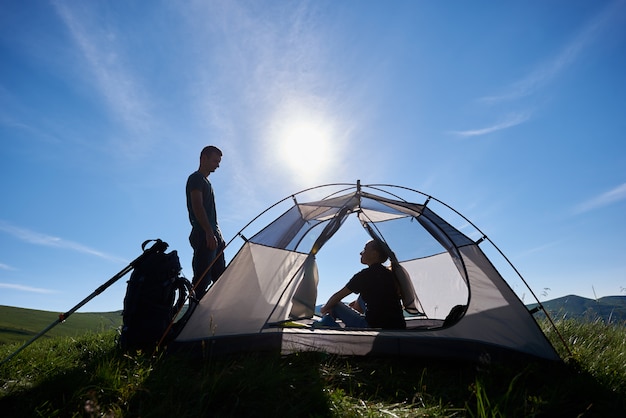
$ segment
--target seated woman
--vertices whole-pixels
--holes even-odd
[[[393,272],[382,265],[388,258],[382,245],[375,240],[370,240],[365,246],[361,254],[361,263],[369,266],[355,274],[343,288],[330,297],[327,303],[320,309],[325,318],[320,322],[324,325],[332,325],[335,319],[341,319],[347,327],[397,329],[406,329],[399,290]],[[358,300],[350,304],[352,307],[363,308],[358,311],[340,301],[352,293],[356,293],[360,295]],[[360,311],[364,311],[364,316]]]

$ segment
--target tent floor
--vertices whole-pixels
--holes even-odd
[[[316,329],[309,325],[302,326],[267,328],[261,332],[255,333],[226,335],[186,341],[174,341],[167,346],[168,353],[182,353],[200,358],[209,358],[213,356],[249,353],[274,353],[289,354],[300,352],[313,351],[339,355],[358,356],[379,356],[410,357],[428,359],[460,360],[486,364],[517,361],[521,362],[551,360],[562,361],[557,357],[550,359],[538,357],[497,345],[463,339],[440,337],[436,337],[425,329],[423,333],[418,329],[414,331],[383,331],[371,329],[321,328]]]
[[[361,330],[365,331],[370,330],[376,330],[372,328],[360,328],[346,327],[344,323],[340,320],[337,320],[338,328],[325,326],[318,323],[322,318],[316,315],[312,318],[307,318],[283,321],[278,323],[269,324],[268,328],[288,328],[321,329],[348,330]],[[406,330],[430,330],[442,328],[444,321],[436,319],[429,319],[425,317],[406,317]]]

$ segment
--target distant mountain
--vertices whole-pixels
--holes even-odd
[[[621,322],[626,321],[626,296],[610,296],[597,299],[590,299],[574,295],[566,296],[541,303],[554,320],[563,319],[575,319],[593,321],[601,319],[605,322]],[[529,310],[534,308],[539,304],[529,304]],[[542,315],[539,312],[537,316]]]

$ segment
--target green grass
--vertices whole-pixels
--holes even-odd
[[[570,320],[556,322],[562,334],[571,345],[573,356],[563,365],[532,363],[483,366],[458,362],[335,356],[321,353],[302,353],[285,356],[261,354],[193,359],[183,355],[126,355],[116,349],[116,332],[110,331],[73,337],[61,337],[38,340],[0,368],[0,412],[6,417],[61,417],[106,416],[111,417],[290,416],[343,417],[453,417],[626,416],[626,368],[624,360],[626,349],[626,325],[580,322]],[[0,357],[4,359],[21,344],[0,345]],[[565,351],[556,340],[554,344],[565,356]]]
[[[25,342],[54,322],[59,318],[59,313],[4,306],[0,306],[0,344]],[[101,332],[118,328],[122,323],[121,311],[116,312],[94,313],[84,313],[80,312],[72,314],[67,323],[59,323],[41,338],[45,339],[62,336],[78,336],[94,330]]]

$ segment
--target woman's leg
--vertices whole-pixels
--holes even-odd
[[[369,326],[363,315],[341,302],[334,306],[331,313],[333,317],[337,319],[341,319],[347,327],[364,328],[368,328]]]

